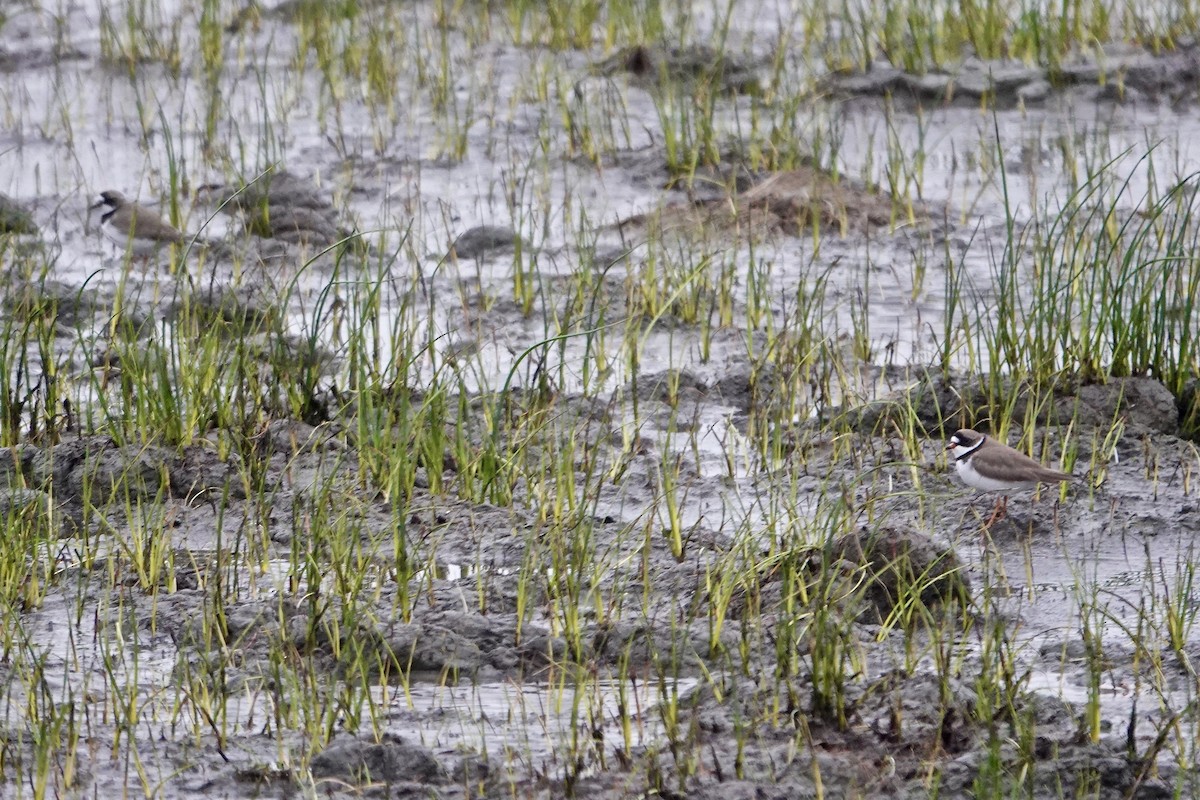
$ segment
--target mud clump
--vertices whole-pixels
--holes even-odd
[[[494,253],[507,252],[517,248],[526,249],[529,245],[511,228],[500,226],[483,225],[472,228],[459,235],[450,246],[450,254],[455,258],[466,260],[481,259]]]
[[[450,777],[430,750],[407,742],[399,737],[388,735],[382,742],[372,743],[354,739],[336,739],[312,759],[311,768],[314,778],[338,778],[354,784],[373,783],[388,784],[390,797],[406,788],[403,784],[417,784],[416,789],[428,784],[444,784]]]
[[[843,231],[862,231],[889,225],[900,220],[903,216],[891,199],[866,183],[847,178],[836,179],[815,167],[805,166],[790,170],[768,174],[757,180],[738,196],[738,207],[743,217],[752,218],[756,212],[767,217],[778,231],[789,236],[801,236],[817,223]]]
[[[951,549],[923,534],[886,527],[875,530],[863,529],[836,539],[830,546],[828,556],[863,573],[862,595],[865,605],[859,615],[859,620],[881,623],[889,617],[899,604],[916,593],[925,607],[950,604],[960,609],[966,609],[971,603],[970,581],[961,562]]]
[[[194,497],[209,491],[228,491],[230,497],[240,499],[244,493],[233,466],[200,444],[179,450],[155,445],[120,445],[107,435],[73,438],[48,447],[30,444],[11,449],[12,458],[0,460],[0,476],[14,492],[21,487],[22,497],[28,492],[53,498],[58,508],[69,513],[78,512],[86,502],[94,507],[114,502],[118,505],[128,499],[147,501]]]
[[[481,624],[467,627],[465,633],[431,622],[387,624],[379,633],[384,639],[386,652],[392,653],[400,666],[410,666],[412,670],[437,674],[470,675],[478,673],[486,662],[481,643],[487,640],[470,638],[471,633],[480,633]],[[465,622],[460,619],[450,623],[461,627]]]
[[[873,530],[866,527],[837,538],[826,545],[807,548],[766,567],[752,584],[753,598],[748,591],[740,594],[731,605],[730,617],[745,618],[751,609],[768,613],[784,604],[783,585],[806,585],[805,597],[817,597],[839,617],[865,624],[878,625],[891,618],[896,608],[917,598],[925,608],[943,607],[952,613],[965,614],[972,601],[969,579],[962,564],[951,548],[919,532],[884,527]],[[783,580],[787,571],[794,572],[788,581]]]
[[[689,370],[668,369],[660,372],[639,376],[625,385],[625,392],[643,402],[656,401],[675,407],[686,401],[698,402],[707,396],[709,389],[704,380],[695,373]]]
[[[1076,414],[1077,424],[1084,427],[1099,428],[1112,425],[1115,420],[1124,419],[1126,435],[1162,434],[1175,435],[1179,427],[1179,409],[1175,396],[1160,382],[1151,378],[1128,377],[1112,379],[1104,384],[1092,384],[1081,387],[1075,400],[1061,399],[1057,404],[1060,418],[1070,419],[1072,414]]]
[[[37,281],[14,280],[12,284],[6,287],[0,303],[11,318],[27,320],[42,318],[53,318],[55,325],[55,334],[60,337],[74,336],[82,325],[90,320],[111,301],[111,297],[95,289],[83,288],[52,279],[45,279]]]
[[[986,707],[967,678],[943,682],[929,673],[908,674],[895,669],[879,677],[868,690],[854,697],[848,725],[839,726],[803,707],[754,727],[753,745],[737,748],[734,720],[753,718],[754,710],[768,702],[760,687],[747,680],[726,687],[726,696],[719,702],[704,688],[684,702],[698,740],[700,762],[686,780],[668,768],[665,780],[685,787],[688,798],[806,798],[833,789],[839,797],[929,797],[929,770],[936,768],[938,797],[973,797],[990,780],[1028,770],[1024,784],[1032,798],[1082,796],[1155,798],[1171,796],[1172,782],[1183,777],[1175,766],[1142,764],[1127,751],[1121,737],[1107,737],[1092,743],[1080,735],[1081,716],[1069,703],[1032,692],[1015,695],[1009,711],[1001,711],[994,730],[981,719]],[[1009,736],[1008,712],[1034,731],[1030,749],[1022,750]],[[800,727],[816,746],[796,750],[793,739]],[[738,779],[731,778],[736,762]]]
[[[732,239],[776,236],[799,237],[815,229],[837,231],[842,235],[908,224],[911,212],[919,222],[929,222],[928,210],[921,208],[907,209],[870,184],[845,177],[836,178],[813,166],[801,166],[794,169],[751,176],[730,196],[703,198],[668,204],[657,211],[631,216],[615,226],[624,236],[644,229],[646,236],[667,236],[681,239],[718,235]]]
[[[666,83],[696,84],[702,82],[713,87],[719,92],[731,94],[757,94],[762,92],[756,64],[735,58],[729,54],[704,45],[668,46],[661,44],[640,44],[623,49],[593,66],[593,73],[606,76],[626,73],[645,88],[654,88]]]
[[[201,320],[213,324],[224,324],[232,328],[230,335],[241,335],[247,331],[271,329],[281,316],[277,304],[277,299],[268,296],[268,289],[260,284],[250,284],[236,287],[224,285],[201,289],[175,299],[166,306],[162,314],[168,319],[175,319],[185,313],[197,314]]]
[[[351,227],[341,223],[333,203],[310,181],[284,170],[257,177],[256,181],[240,186],[225,184],[210,184],[200,188],[200,194],[228,213],[241,212],[245,233],[267,239],[276,239],[292,244],[325,247],[355,236]]]
[[[15,200],[0,192],[0,234],[29,235],[36,234],[38,230],[32,216],[26,208]]]
[[[994,417],[992,402],[995,397],[1010,405],[1012,419],[1034,419],[1039,426],[1061,426],[1072,424],[1085,429],[1104,429],[1119,421],[1123,423],[1126,435],[1162,434],[1173,435],[1179,431],[1179,402],[1166,386],[1153,378],[1135,377],[1112,378],[1104,383],[1082,384],[1063,377],[1043,387],[1009,383],[996,388],[987,386],[979,377],[957,375],[937,370],[915,373],[913,382],[884,399],[827,413],[822,424],[838,418],[850,429],[863,434],[882,434],[897,428],[903,429],[911,415],[927,435],[943,438],[958,428],[971,426],[976,420]],[[1053,402],[1045,403],[1046,395],[1052,393]]]
[[[65,476],[66,500],[77,501],[88,495],[95,501],[108,502],[116,486],[127,489],[136,496],[147,500],[162,496],[187,497],[210,490],[220,490],[231,484],[233,468],[213,453],[199,446],[191,447],[179,452],[172,448],[152,445],[117,445],[104,437],[65,442],[55,447],[52,455],[56,477]]]

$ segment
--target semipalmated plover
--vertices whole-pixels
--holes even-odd
[[[972,429],[960,429],[950,437],[946,449],[951,450],[957,474],[965,484],[982,491],[1000,491],[1007,492],[1043,483],[1072,481],[1074,476],[1044,466],[1035,460],[1012,448]],[[1006,514],[1007,498],[1006,494],[997,503],[991,518],[986,524],[990,526]]]
[[[101,193],[99,201],[89,209],[104,207],[108,209],[101,217],[101,230],[107,238],[137,256],[147,258],[166,245],[173,243],[182,243],[187,239],[181,232],[166,222],[155,212],[135,202],[129,201],[119,191],[109,190]]]

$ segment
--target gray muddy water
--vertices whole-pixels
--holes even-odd
[[[19,654],[4,656],[5,796],[350,796],[366,790],[393,796],[643,796],[666,775],[688,775],[678,796],[921,796],[936,783],[913,741],[938,740],[946,796],[974,788],[990,750],[948,721],[921,718],[924,700],[969,688],[995,643],[977,629],[964,635],[960,681],[951,691],[927,681],[936,671],[867,625],[855,633],[862,695],[850,733],[811,724],[809,750],[796,744],[794,708],[768,721],[749,712],[770,679],[761,671],[714,681],[705,649],[730,638],[684,613],[726,553],[767,553],[781,526],[778,496],[789,496],[792,519],[815,518],[833,481],[852,483],[850,503],[876,492],[855,477],[872,468],[897,496],[886,504],[887,524],[918,530],[955,551],[976,593],[1011,626],[1002,638],[1007,674],[1031,699],[1017,712],[1039,722],[1039,761],[1069,770],[1108,761],[1090,797],[1194,792],[1198,686],[1185,657],[1200,645],[1194,624],[1195,446],[1175,438],[1179,420],[1131,422],[1106,454],[1103,486],[1013,496],[1011,519],[980,535],[986,504],[946,474],[936,437],[915,458],[844,461],[819,429],[830,411],[894,396],[948,351],[951,370],[993,368],[967,333],[945,334],[965,308],[987,320],[1011,232],[1068,206],[1083,176],[1103,171],[1116,209],[1136,216],[1149,193],[1200,170],[1200,110],[1163,94],[1084,83],[1042,91],[992,108],[964,96],[942,103],[833,82],[795,108],[796,146],[846,182],[846,225],[746,232],[719,216],[726,174],[689,188],[670,180],[662,98],[630,74],[597,74],[605,53],[513,44],[500,34],[474,41],[505,16],[471,7],[459,23],[440,27],[443,2],[366,8],[358,23],[332,26],[351,41],[384,18],[397,31],[388,63],[397,76],[382,102],[362,82],[322,72],[293,5],[218,8],[224,45],[213,85],[205,86],[199,11],[190,4],[30,3],[5,14],[0,70],[0,189],[30,213],[38,231],[19,240],[48,254],[33,283],[79,303],[76,331],[53,342],[57,371],[80,379],[104,348],[118,304],[160,321],[183,286],[226,287],[257,312],[282,311],[291,334],[320,343],[330,381],[345,373],[344,330],[317,310],[380,277],[406,289],[381,301],[382,330],[402,320],[432,343],[416,370],[418,384],[457,358],[464,394],[535,386],[531,348],[560,332],[551,325],[580,273],[602,272],[614,322],[630,305],[626,282],[651,259],[685,270],[705,262],[726,277],[736,299],[728,324],[611,325],[601,346],[619,354],[637,336],[636,363],[618,358],[601,374],[584,373],[591,338],[567,338],[540,363],[563,397],[609,397],[606,435],[642,442],[617,479],[582,500],[596,519],[600,575],[658,611],[606,620],[600,590],[578,602],[595,633],[593,681],[577,683],[527,667],[558,654],[556,620],[518,606],[524,549],[548,511],[531,497],[509,510],[431,495],[410,510],[420,553],[453,569],[415,574],[416,612],[405,621],[383,538],[361,628],[317,644],[332,653],[356,638],[409,656],[407,675],[377,668],[352,703],[313,692],[311,705],[291,699],[259,636],[307,636],[292,619],[340,578],[297,563],[288,535],[252,545],[252,503],[217,508],[178,494],[175,462],[168,486],[111,526],[99,551],[64,534],[41,553],[61,579],[38,606],[9,613]],[[824,292],[815,321],[824,342],[856,366],[823,387],[815,379],[793,425],[812,460],[799,471],[764,471],[746,427],[755,398],[743,388],[750,352],[798,294]],[[100,235],[95,195],[116,188],[211,241],[232,243],[247,259],[189,255],[178,272],[134,264]],[[738,2],[736,15],[676,10],[696,43],[727,23],[726,47],[765,78],[766,60],[796,34],[787,2]],[[275,444],[273,514],[283,517],[326,480],[353,481],[353,457],[319,449],[301,454]],[[167,592],[143,593],[136,575],[106,583],[95,570],[138,551],[147,530],[169,531]],[[295,182],[272,209],[271,235],[217,205],[268,169],[285,169]],[[59,714],[87,720],[50,770],[34,767],[39,742],[17,732]],[[721,97],[711,123],[733,143],[758,111],[753,93]],[[673,671],[648,654],[631,670],[613,655],[607,636],[687,654]],[[701,554],[678,561],[640,531],[669,527],[674,510]],[[903,670],[910,728],[884,731],[886,682]],[[214,652],[233,652],[223,701],[202,697],[202,666]],[[201,626],[214,584],[230,592],[228,640]],[[878,224],[870,185],[904,198],[913,212]],[[663,463],[683,464],[687,487],[679,510],[664,504]],[[700,742],[694,764],[671,748],[683,705]],[[387,532],[395,510],[363,492],[364,531]],[[326,248],[356,232],[369,248],[359,270]],[[88,445],[120,474],[134,457],[107,440]],[[576,123],[585,119],[604,153],[598,162],[582,157]],[[1073,793],[1047,765],[1036,782],[1038,797]],[[895,432],[863,429],[862,452],[887,453]],[[514,274],[526,269],[539,287],[526,309],[514,290]],[[76,475],[60,447],[45,449],[55,475]],[[1128,744],[1163,771],[1161,778],[1122,758]],[[719,202],[699,225],[688,215],[698,197]],[[1179,645],[1149,621],[1177,618]],[[311,207],[312,216],[281,222],[287,205]],[[1105,444],[1084,435],[1079,464]],[[683,402],[660,386],[683,374]],[[348,719],[370,719],[375,738],[361,736]],[[792,64],[794,80],[812,79],[820,69]],[[76,407],[97,399],[79,379]],[[112,51],[116,44],[144,54],[130,62]],[[664,764],[630,768],[649,751]],[[745,649],[772,652],[770,635]],[[928,474],[915,487],[909,461]]]

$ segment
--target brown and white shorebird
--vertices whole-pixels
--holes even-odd
[[[120,191],[108,190],[100,193],[100,200],[91,206],[89,210],[104,207],[108,209],[101,217],[101,232],[118,246],[143,259],[147,259],[166,245],[183,243],[187,239],[181,232],[163,220],[157,213],[138,203],[128,200]]]
[[[950,437],[946,449],[951,450],[957,474],[965,484],[982,491],[1002,491],[1006,493],[997,503],[985,527],[993,524],[1003,518],[1007,512],[1007,492],[1033,486],[1039,483],[1055,483],[1074,480],[1072,475],[1046,467],[1028,456],[973,429],[960,429]]]

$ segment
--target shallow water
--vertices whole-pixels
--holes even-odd
[[[432,87],[403,79],[395,89],[396,121],[385,120],[349,83],[335,109],[319,69],[294,70],[295,29],[266,15],[257,31],[228,37],[215,142],[205,141],[206,90],[195,77],[175,78],[153,61],[127,67],[102,60],[101,3],[16,12],[4,27],[16,68],[0,70],[0,190],[30,206],[53,255],[49,278],[116,293],[127,269],[99,238],[89,198],[109,187],[157,203],[178,181],[182,228],[219,238],[237,227],[183,190],[238,174],[246,180],[275,162],[311,179],[381,252],[401,254],[385,268],[402,289],[420,284],[429,304],[415,324],[429,326],[440,348],[465,352],[465,388],[499,390],[526,349],[557,333],[544,319],[564,281],[593,266],[590,251],[620,248],[624,241],[607,225],[685,198],[664,186],[661,128],[652,95],[637,86],[586,77],[587,56],[493,42],[467,53],[462,30],[453,30],[447,50],[454,82],[439,108]],[[970,301],[985,308],[995,300],[993,278],[1006,241],[1006,213],[1020,225],[1065,203],[1076,176],[1111,160],[1112,186],[1128,185],[1119,207],[1136,212],[1148,190],[1200,172],[1200,112],[1144,98],[1123,105],[1068,91],[1039,107],[993,111],[961,106],[929,107],[816,97],[800,111],[799,129],[828,149],[818,154],[847,177],[906,187],[931,210],[937,233],[877,231],[821,238],[780,236],[753,246],[713,234],[680,259],[717,255],[733,265],[737,285],[745,288],[752,268],[770,264],[770,297],[781,298],[827,274],[829,290],[821,323],[829,340],[842,343],[861,324],[877,364],[919,368],[937,357],[946,311],[946,253],[963,266]],[[1194,556],[1191,496],[1177,481],[1163,489],[1170,502],[1145,497],[1145,475],[1135,466],[1115,471],[1102,497],[1072,497],[1069,518],[1025,540],[1006,529],[982,552],[971,540],[973,499],[939,483],[932,501],[952,510],[945,530],[979,582],[991,587],[997,608],[1022,620],[1014,635],[1031,688],[1086,703],[1075,660],[1054,656],[1054,646],[1078,642],[1085,614],[1090,634],[1116,647],[1148,633],[1135,628],[1139,610],[1173,602],[1195,613],[1186,574]],[[503,752],[516,741],[523,758],[550,760],[579,724],[569,688],[501,681],[441,687],[438,679],[371,695],[388,729],[414,737],[430,749]],[[132,619],[99,632],[94,621],[75,618],[70,598],[52,598],[28,618],[23,634],[48,658],[45,675],[58,700],[95,691],[106,710],[119,704],[99,689],[135,679],[152,715],[149,743],[177,710],[177,643]],[[686,459],[688,483],[681,519],[684,527],[761,531],[771,511],[760,506],[771,485],[758,458],[727,458],[741,437],[736,406],[702,398],[685,422],[700,432],[685,450],[671,415],[641,420],[633,431],[656,457]],[[694,325],[609,333],[614,351],[626,335],[640,336],[639,376],[686,369],[713,383],[746,364],[745,308],[739,307],[731,330],[719,332],[710,354]],[[535,76],[545,73],[616,104],[623,158],[607,158],[599,167],[571,153],[558,99],[537,99]],[[512,302],[512,257],[504,252],[461,264],[443,258],[457,235],[482,224],[509,226],[531,243],[545,300],[527,317]],[[602,678],[588,686],[588,711],[601,721],[606,743],[621,739],[613,699],[620,689],[637,694],[636,748],[662,741],[654,691]],[[1164,693],[1140,685],[1136,666],[1121,662],[1098,699],[1106,719],[1132,715],[1132,699],[1179,710],[1196,698],[1192,684]],[[299,285],[290,330],[307,334],[313,299],[330,281],[328,270],[302,268],[303,253],[271,265],[270,283]],[[758,55],[769,52],[789,4],[765,2],[730,16],[731,39]],[[651,466],[645,466],[643,484],[611,488],[594,509],[624,524],[644,521],[659,496]],[[280,558],[241,576],[245,599],[281,592],[293,562]],[[562,393],[581,389],[582,337],[550,352],[547,368],[562,376]],[[422,57],[437,59],[430,2],[398,11]],[[251,692],[224,712],[241,728],[267,715],[266,698]],[[748,101],[740,98],[723,109],[717,121],[732,133],[746,120]],[[622,362],[590,389],[600,395],[626,385],[633,376]],[[453,584],[472,578],[476,567],[454,562],[435,579]],[[189,3],[161,6],[160,19],[194,21]],[[8,726],[22,724],[21,689],[9,687]],[[691,18],[699,36],[724,22],[703,9]],[[857,388],[867,397],[896,387],[865,374]],[[799,518],[815,514],[817,494],[808,494],[792,510]],[[201,535],[178,543],[204,556],[213,545]],[[107,318],[101,313],[81,340],[102,339]],[[190,36],[179,39],[185,65],[197,58]],[[342,273],[341,290],[377,277]],[[460,123],[465,153],[455,157],[451,130]],[[127,646],[128,664],[101,660]],[[517,386],[531,380],[525,361],[514,373]],[[684,677],[672,689],[682,695],[699,682]],[[287,593],[320,590],[291,580]],[[334,352],[339,346],[330,329],[319,333]],[[619,283],[628,268],[620,263],[609,274]],[[1144,723],[1138,735],[1152,738],[1158,728]],[[160,274],[145,279],[152,295]],[[626,403],[613,416],[629,419]]]

